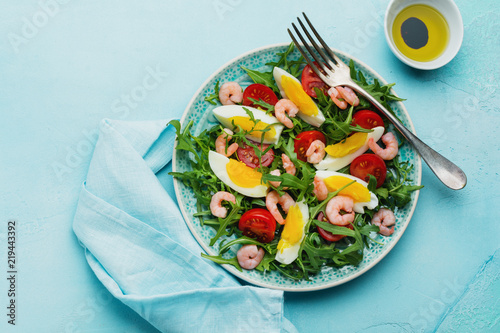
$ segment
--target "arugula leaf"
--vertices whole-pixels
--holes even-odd
[[[374,192],[376,191],[377,181],[376,177],[375,177],[371,174],[369,174],[369,180],[368,185],[367,187],[370,192]]]
[[[351,78],[360,86],[378,101],[397,118],[395,114],[389,104],[390,101],[404,101],[405,99],[400,98],[391,93],[391,88],[396,84],[394,83],[385,85],[381,85],[377,79],[374,79],[373,83],[369,84],[361,71],[356,71],[354,63],[352,58],[349,63]],[[358,108],[368,108],[372,107],[371,103],[362,96],[358,94],[360,102]]]
[[[227,259],[222,257],[221,255],[216,256],[212,256],[202,253],[201,252],[201,256],[206,259],[208,259],[218,264],[228,264],[233,266],[241,272],[242,272],[242,269],[238,262],[237,258],[235,257]]]
[[[274,82],[273,72],[258,72],[260,71],[250,69],[243,66],[240,66],[250,77],[255,83],[263,84],[269,87],[275,92],[279,92],[279,91]]]
[[[272,270],[274,267],[270,265],[275,261],[275,253],[272,253],[266,252],[263,259],[255,269],[262,272]]]
[[[424,187],[421,185],[413,185],[409,183],[409,177],[413,167],[408,161],[402,162],[399,161],[399,156],[396,156],[393,160],[385,162],[388,170],[385,182],[381,187],[376,189],[374,193],[378,196],[381,206],[385,206],[394,211],[396,207],[402,208],[411,201],[411,193]]]
[[[208,102],[213,105],[217,105],[217,101],[219,101],[219,89],[220,80],[217,80],[217,81],[214,88],[214,93],[208,96],[206,96],[204,100]]]
[[[306,63],[303,57],[301,56],[296,60],[289,60],[288,58],[294,50],[295,46],[293,42],[289,44],[289,45],[286,51],[277,53],[276,55],[279,56],[279,60],[275,62],[270,62],[265,64],[274,67],[280,67],[295,77],[297,77],[301,74],[302,66]]]
[[[266,102],[261,99],[257,100],[253,98],[249,97],[248,99],[253,102],[253,104],[257,105],[266,110],[267,110],[266,113],[274,112],[274,105],[272,105]]]

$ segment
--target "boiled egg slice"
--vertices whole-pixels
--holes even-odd
[[[316,176],[323,180],[329,192],[334,192],[355,180],[356,182],[340,191],[338,195],[348,196],[352,198],[354,202],[354,206],[353,210],[357,213],[364,213],[364,208],[373,209],[378,206],[378,199],[375,194],[368,190],[368,184],[364,181],[354,176],[333,171],[325,170],[323,171],[317,171]]]
[[[291,100],[299,109],[298,116],[307,123],[308,123],[318,128],[326,120],[323,114],[311,97],[305,92],[300,81],[292,75],[278,67],[274,67],[273,74],[275,80],[282,96],[284,98]]]
[[[357,132],[342,142],[333,145],[329,145],[325,148],[326,156],[322,161],[314,165],[319,170],[329,170],[336,171],[348,165],[357,157],[365,153],[369,149],[368,144],[369,138],[373,138],[376,143],[379,140],[383,134],[385,130],[383,126],[373,128],[373,132],[367,133]]]
[[[277,251],[275,259],[282,264],[290,264],[296,259],[297,259],[300,246],[305,236],[305,228],[309,219],[308,205],[301,201],[290,207],[286,218],[283,230],[281,234],[281,238],[278,243],[277,247]]]
[[[222,182],[230,187],[234,190],[246,196],[257,198],[266,196],[269,185],[261,183],[262,174],[255,169],[249,167],[244,163],[227,157],[214,151],[209,151],[209,165],[214,173]]]
[[[244,130],[250,132],[245,137],[256,142],[260,142],[263,135],[263,143],[270,144],[276,144],[278,141],[284,126],[273,116],[267,114],[263,111],[255,108],[237,105],[229,105],[225,106],[221,106],[213,109],[213,114],[221,124],[234,131],[239,126]],[[247,111],[251,113],[255,121],[253,121]]]

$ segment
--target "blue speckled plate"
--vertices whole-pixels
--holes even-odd
[[[362,262],[357,266],[345,266],[341,268],[326,267],[316,276],[312,277],[310,281],[296,281],[283,276],[275,271],[262,273],[257,270],[240,272],[231,265],[223,265],[227,270],[236,276],[255,285],[288,291],[308,291],[324,289],[344,283],[364,273],[380,261],[395,245],[401,237],[409,223],[417,203],[419,191],[412,192],[412,201],[403,209],[396,212],[397,221],[394,234],[389,237],[377,236],[377,241],[382,244],[373,244],[369,250],[365,250],[365,256]],[[187,107],[181,120],[183,128],[190,120],[194,120],[193,134],[198,134],[203,130],[209,128],[218,123],[210,111],[215,107],[204,101],[205,97],[213,93],[216,80],[223,82],[236,81],[244,88],[253,82],[239,66],[244,66],[248,68],[267,71],[271,69],[266,63],[277,60],[276,53],[285,51],[288,44],[278,44],[260,48],[249,52],[238,57],[223,66],[206,81],[195,94]],[[191,189],[185,186],[179,181],[175,180],[174,185],[179,206],[186,222],[195,238],[207,253],[211,255],[218,255],[218,243],[213,247],[209,246],[210,239],[216,234],[212,227],[201,227],[198,219],[192,218],[196,211],[196,199]],[[405,143],[400,150],[401,160],[408,160],[415,166],[410,177],[414,184],[421,184],[421,159],[412,147]],[[338,50],[333,50],[344,60],[352,59],[355,63],[357,69],[362,71],[369,82],[375,78],[383,84],[388,83],[368,66]],[[173,171],[180,172],[190,170],[189,157],[188,152],[175,150],[173,158]],[[406,127],[415,132],[414,127],[404,105],[400,102],[390,105]],[[227,256],[235,256],[237,248],[229,252]],[[300,54],[296,50],[292,57],[298,58]]]

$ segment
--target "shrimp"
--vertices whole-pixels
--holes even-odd
[[[291,101],[287,99],[281,99],[276,103],[275,108],[275,115],[277,119],[287,127],[289,128],[293,128],[293,122],[289,119],[295,117],[299,110],[297,106]],[[286,112],[287,114],[291,118],[286,117]]]
[[[283,153],[281,156],[282,158],[283,166],[287,174],[295,175],[296,171],[296,167],[287,155]]]
[[[265,254],[264,248],[259,248],[255,245],[246,244],[242,246],[237,253],[237,258],[239,265],[243,268],[247,270],[251,270],[258,266],[262,260]]]
[[[396,138],[392,132],[388,132],[381,137],[382,142],[387,146],[383,149],[375,142],[373,138],[368,139],[368,146],[374,153],[380,157],[385,160],[390,160],[394,158],[398,153],[398,142]]]
[[[306,152],[307,160],[310,163],[314,164],[318,163],[322,161],[325,155],[325,144],[320,140],[314,140],[310,145]]]
[[[338,196],[332,198],[328,203],[325,211],[328,219],[332,224],[341,226],[345,226],[349,224],[354,221],[355,214],[353,210],[354,203],[352,198],[345,196]],[[341,216],[340,212],[342,210],[347,213],[342,215]]]
[[[239,147],[237,143],[232,144],[226,148],[227,141],[231,140],[233,132],[230,130],[226,128],[224,128],[223,133],[219,136],[217,138],[215,142],[216,152],[223,155],[227,157],[235,153]]]
[[[243,99],[243,92],[241,87],[238,83],[234,82],[225,82],[221,87],[219,91],[219,99],[223,105],[233,105],[239,103],[241,103]]]
[[[347,103],[346,101],[340,101],[338,98],[340,95],[337,89],[336,90],[334,86],[327,91],[327,93],[335,104],[341,109],[346,109],[348,104]]]
[[[389,236],[393,234],[394,231],[395,217],[394,213],[390,210],[385,208],[381,208],[377,213],[375,213],[371,221],[372,224],[379,226],[380,231],[378,232],[381,234],[385,236]],[[393,227],[391,228],[387,228],[391,226]]]
[[[237,203],[234,195],[228,192],[222,191],[218,191],[220,192],[215,193],[212,197],[210,205],[210,209],[213,215],[217,217],[225,218],[227,214],[227,208],[226,208],[221,205],[223,200],[224,201],[228,201],[233,203],[233,204]]]
[[[347,87],[337,86],[336,89],[340,95],[344,100],[345,101],[351,105],[355,106],[359,105],[359,99],[356,94],[351,88]]]
[[[279,210],[278,209],[277,204],[281,204],[280,205],[285,213],[288,213],[289,208],[296,203],[290,195],[286,193],[280,197],[277,191],[272,191],[267,194],[266,199],[266,206],[269,211],[273,216],[279,224],[283,225],[285,222]]]
[[[315,175],[313,185],[314,183],[314,188],[313,192],[316,197],[319,201],[322,201],[326,199],[329,192],[325,184],[322,179]]]
[[[349,104],[355,106],[359,105],[359,99],[356,94],[351,88],[347,87],[337,86],[338,87],[333,87],[328,90],[327,93],[335,104],[341,109],[346,109]],[[344,100],[339,100],[339,97]]]
[[[287,174],[295,175],[296,171],[296,167],[287,155],[283,153],[281,157],[282,157],[283,166]],[[271,175],[280,176],[281,174],[280,170],[277,169],[270,172]],[[282,183],[279,181],[269,181],[269,183],[275,187],[277,187]]]

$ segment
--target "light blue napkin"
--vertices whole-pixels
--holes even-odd
[[[163,188],[155,174],[171,161],[176,133],[171,126],[165,127],[169,120],[137,122],[129,122],[104,119],[101,123],[99,138],[94,151],[87,178],[80,195],[73,227],[76,234],[85,250],[86,259],[98,278],[110,292],[161,331],[168,332],[297,332],[294,326],[283,316],[283,291],[241,285],[236,279],[221,267],[200,257],[202,249],[192,236],[183,219],[176,204]]]

